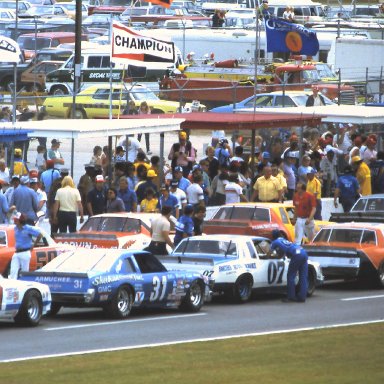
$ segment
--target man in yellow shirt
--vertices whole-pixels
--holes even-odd
[[[356,177],[359,183],[361,191],[361,195],[365,196],[367,195],[371,195],[372,193],[371,180],[371,172],[369,166],[359,157],[361,156],[355,156],[353,157],[352,158],[352,165],[356,172]]]
[[[278,164],[273,163],[271,168],[272,170],[272,176],[277,178],[282,188],[282,200],[287,190],[287,182],[285,176],[284,178],[284,173],[280,168]]]
[[[313,194],[315,196],[316,200],[316,211],[314,217],[315,220],[322,220],[322,216],[321,211],[322,211],[321,192],[322,186],[320,181],[316,176],[317,172],[315,168],[310,168],[307,172],[306,176],[307,178],[306,191]]]
[[[253,192],[252,196],[251,201],[272,202],[282,202],[282,187],[279,181],[276,177],[272,176],[272,170],[270,166],[265,166],[263,170],[264,175],[258,178],[255,183],[253,187]]]

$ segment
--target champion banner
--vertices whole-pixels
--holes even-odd
[[[138,34],[118,22],[113,22],[112,29],[112,48],[111,57],[115,59],[119,59],[134,60],[146,62],[165,62],[174,63],[175,59],[175,54],[174,43],[160,40]]]
[[[265,21],[267,44],[267,52],[290,52],[298,54],[310,55],[313,56],[317,54],[319,50],[319,43],[315,32],[306,28],[301,25],[284,21],[276,18],[270,18]]]

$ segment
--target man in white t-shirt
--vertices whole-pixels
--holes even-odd
[[[235,173],[235,175],[230,175],[229,177],[229,181],[225,186],[226,205],[227,204],[237,203],[241,201],[246,202],[247,202],[247,199],[243,193],[243,189],[242,188],[238,183],[238,177]]]
[[[197,174],[194,178],[194,182],[187,188],[186,192],[188,203],[194,206],[201,205],[205,205],[204,200],[204,193],[202,188],[201,185],[203,182],[202,176]]]
[[[178,187],[178,180],[174,179],[173,178],[170,184],[170,194],[176,197],[178,201],[178,206],[181,213],[187,204],[187,197],[185,192],[179,188]]]
[[[126,136],[128,137],[123,138],[119,141],[119,145],[125,148],[128,154],[128,161],[133,163],[136,159],[139,152],[143,152],[140,142],[135,138],[131,136]]]

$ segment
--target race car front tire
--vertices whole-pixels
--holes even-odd
[[[204,289],[203,284],[198,281],[193,281],[190,286],[184,298],[180,307],[183,310],[190,312],[196,312],[200,311],[201,308],[204,303]]]
[[[378,284],[377,284],[379,288],[384,288],[384,262],[382,262],[379,266],[378,270],[377,271],[377,280]]]
[[[109,316],[115,319],[123,319],[127,318],[130,314],[133,304],[134,300],[132,291],[130,287],[126,286],[122,286],[118,288],[118,289],[115,295],[109,304],[105,309]]]
[[[233,290],[233,297],[236,302],[241,303],[247,302],[250,298],[251,297],[253,284],[252,277],[248,275],[243,275],[238,278],[234,285]]]
[[[316,273],[314,269],[310,267],[309,269],[308,267],[308,282],[307,297],[311,297],[314,293],[316,289]]]
[[[39,323],[42,316],[42,307],[43,307],[41,295],[37,290],[33,289],[26,292],[23,299],[22,303],[18,312],[14,319],[16,324],[24,326],[37,326]]]

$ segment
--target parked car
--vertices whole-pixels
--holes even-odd
[[[209,234],[237,234],[259,236],[271,238],[273,229],[279,229],[282,236],[291,241],[294,241],[294,224],[292,220],[294,216],[294,209],[293,205],[280,203],[240,203],[221,206],[211,218],[204,221],[204,233]],[[315,221],[315,230],[318,231],[321,226],[329,223],[322,221]]]
[[[286,289],[288,267],[290,260],[286,257],[279,259],[267,256],[270,246],[270,240],[262,237],[257,237],[237,235],[207,235],[185,238],[180,242],[170,256],[159,257],[168,270],[178,269],[193,270],[209,277],[214,282],[213,293],[223,293],[239,302],[249,301],[253,289],[268,291]],[[323,279],[318,263],[310,263],[308,273],[308,295],[312,295]]]
[[[0,9],[0,19],[2,22],[6,21],[4,22],[14,21],[16,17],[14,10],[4,9]]]
[[[0,0],[0,8],[5,9],[9,9],[15,11],[17,7],[18,11],[18,14],[23,14],[31,7],[31,3],[27,1],[21,0],[20,0],[16,2],[16,0]]]
[[[75,19],[76,17],[76,2],[56,2],[56,5],[60,5],[61,7],[65,8],[66,12],[66,13],[70,18]],[[88,6],[83,3],[82,2],[81,7],[82,19],[85,19],[87,16],[88,18]]]
[[[336,213],[331,213],[330,221],[339,223],[350,222],[373,222],[382,223],[384,215],[384,194],[374,194],[360,197],[352,207],[350,212]]]
[[[24,14],[33,17],[53,16],[57,16],[68,17],[68,13],[66,9],[62,6],[60,5],[55,4],[51,5],[38,5],[30,7]]]
[[[256,95],[256,108],[271,108],[292,107],[305,106],[308,96],[312,94],[311,92],[295,91],[287,91],[283,94],[282,90],[269,93],[261,93]],[[254,108],[254,96],[251,96],[238,103],[225,105],[211,109],[210,112],[228,113],[241,111],[241,113]],[[335,105],[330,99],[323,95],[326,105]]]
[[[372,223],[346,223],[344,224],[336,224],[321,228],[310,245],[304,245],[310,260],[318,262],[321,266],[324,275],[326,279],[360,279],[372,282],[376,282],[378,286],[384,287],[384,225]]]
[[[20,279],[37,282],[45,281],[51,290],[52,296],[51,315],[57,313],[61,307],[102,307],[111,318],[122,319],[128,317],[133,307],[143,307],[178,308],[193,312],[199,311],[204,303],[210,299],[210,292],[207,284],[208,279],[200,274],[190,271],[168,271],[155,256],[147,252],[116,249],[80,249],[60,255],[37,272],[23,272]]]
[[[55,237],[55,241],[61,244],[69,244],[77,247],[94,248],[121,248],[125,249],[129,248],[142,249],[148,246],[151,240],[150,230],[152,220],[158,217],[161,214],[153,213],[131,213],[109,213],[92,216],[85,222],[78,232],[74,233],[58,233]]]
[[[113,85],[111,94],[109,84],[102,84],[89,87],[77,95],[76,100],[76,110],[75,112],[76,118],[104,118],[109,116],[110,102],[112,96],[112,112],[113,116],[122,115],[124,107],[129,100],[133,100],[138,108],[142,102],[146,101],[153,114],[170,113],[174,113],[178,111],[180,104],[177,102],[161,100],[148,88],[143,84],[138,84],[130,86]],[[57,96],[47,97],[43,104],[44,111],[49,115],[64,118],[71,116],[73,107],[72,102],[72,96],[67,96],[63,97]],[[192,104],[188,102],[187,107],[192,108]],[[201,104],[200,109],[205,108]]]
[[[47,234],[42,230],[43,235],[40,241],[35,246],[32,251],[32,255],[30,263],[30,270],[34,270],[40,268],[61,253],[74,248],[66,245],[58,244]],[[0,272],[5,278],[9,275],[11,259],[15,251],[14,225],[0,225]]]
[[[17,324],[25,326],[35,326],[39,324],[41,317],[47,313],[50,309],[51,303],[51,294],[48,286],[47,285],[35,282],[28,282],[11,279],[5,279],[0,274],[0,319],[14,320]]]

